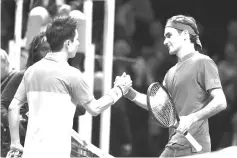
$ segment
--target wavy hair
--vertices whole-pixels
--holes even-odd
[[[167,22],[179,23],[187,25],[191,27],[194,31],[196,35],[194,35],[190,34],[190,39],[191,43],[193,43],[195,47],[195,49],[201,51],[201,48],[199,44],[198,46],[197,40],[199,40],[199,33],[198,26],[195,19],[194,18],[190,16],[181,15],[178,15],[174,16],[167,20]]]
[[[43,52],[50,52],[50,47],[48,43],[44,32],[41,33],[35,36],[30,44],[29,51],[29,56],[27,61],[26,68],[27,68],[43,58],[42,53]]]

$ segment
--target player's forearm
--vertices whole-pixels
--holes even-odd
[[[202,109],[190,115],[193,115],[194,117],[195,122],[198,121],[202,120],[207,119],[215,115],[226,108],[226,100],[224,95],[220,95],[216,96]]]
[[[132,88],[131,88],[128,93],[128,94],[125,95],[125,97],[126,97],[132,101],[137,105],[147,110],[148,110],[147,103],[147,96],[144,94],[138,92]]]
[[[9,124],[10,131],[11,141],[12,144],[16,144],[20,143],[19,130],[20,114],[19,116],[20,108],[19,106],[11,105],[10,106],[8,110],[9,110],[8,116]],[[13,98],[13,102],[14,104],[14,100]]]
[[[99,99],[97,100],[95,99],[90,102],[90,103],[85,106],[84,106],[89,113],[94,116],[97,116],[98,115],[115,103],[116,101],[122,97],[122,91],[117,87],[112,89],[107,93],[107,94],[103,96]]]
[[[133,102],[137,105],[141,107],[146,110],[148,110],[147,103],[147,96],[145,94],[139,93],[138,93],[134,99],[134,101]]]

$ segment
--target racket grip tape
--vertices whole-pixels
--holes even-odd
[[[202,150],[202,146],[194,139],[194,137],[188,132],[184,135],[187,139],[192,145],[196,150],[197,152],[198,150],[198,152]]]

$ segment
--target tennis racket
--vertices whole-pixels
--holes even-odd
[[[173,101],[167,90],[166,91],[165,87],[158,82],[155,82],[150,85],[147,91],[147,102],[148,108],[152,115],[158,121],[159,125],[165,128],[177,128],[180,120],[178,115]],[[197,151],[201,151],[202,150],[202,146],[197,142],[189,132],[185,132],[184,135],[187,139]]]

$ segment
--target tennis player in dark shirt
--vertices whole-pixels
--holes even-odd
[[[217,67],[213,60],[206,55],[200,53],[202,46],[199,37],[199,33],[195,19],[191,17],[182,15],[176,15],[167,20],[164,33],[165,38],[164,43],[167,47],[170,55],[174,55],[177,57],[178,61],[166,74],[163,81],[163,84],[170,94],[175,104],[180,120],[179,126],[175,129],[170,129],[169,134],[169,141],[160,157],[175,157],[192,155],[211,151],[211,144],[209,131],[208,118],[216,114],[225,109],[227,105],[225,96],[222,89]],[[147,110],[147,102],[146,95],[138,92],[131,87],[129,91],[125,96],[138,105]],[[201,151],[197,152],[183,135],[187,130],[203,147]]]

